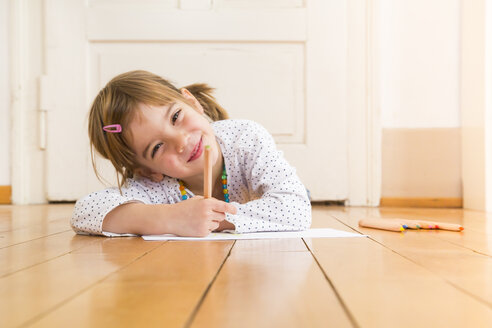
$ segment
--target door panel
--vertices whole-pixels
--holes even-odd
[[[227,109],[231,117],[251,119],[262,123],[274,135],[277,142],[286,143],[303,143],[305,110],[303,84],[304,78],[304,49],[302,44],[277,44],[207,43],[195,44],[170,42],[166,43],[139,44],[99,43],[90,46],[91,57],[90,78],[91,93],[95,94],[113,77],[123,72],[136,69],[144,69],[160,75],[173,82],[178,88],[197,82],[204,82],[217,89],[215,95],[222,106]],[[282,95],[282,97],[271,97],[272,94]],[[278,117],[283,117],[280,125]]]
[[[304,1],[293,0],[247,1],[239,0],[199,1],[134,1],[112,0],[74,1],[46,0],[46,69],[53,100],[48,115],[47,176],[47,194],[49,200],[75,200],[90,192],[104,187],[96,178],[92,171],[87,134],[87,115],[91,102],[99,90],[115,75],[130,70],[145,69],[165,77],[179,87],[198,82],[204,82],[216,88],[216,97],[233,118],[251,119],[265,126],[287,158],[295,167],[315,200],[341,200],[347,197],[347,162],[345,110],[346,55],[345,50],[345,7],[336,1]],[[115,183],[113,170],[104,159],[97,161],[110,185]]]

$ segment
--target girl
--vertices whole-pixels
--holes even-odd
[[[311,221],[311,206],[305,189],[293,169],[276,149],[273,139],[263,127],[250,121],[242,120],[227,120],[227,114],[211,95],[211,88],[203,84],[195,84],[179,90],[163,78],[145,71],[133,71],[116,76],[99,93],[93,103],[89,117],[89,132],[93,165],[98,177],[94,149],[113,164],[117,173],[119,186],[90,194],[76,202],[71,224],[76,233],[112,236],[172,233],[181,236],[205,236],[213,231],[234,230],[238,233],[264,231],[301,230],[309,228]],[[212,198],[205,199],[201,196],[203,191],[204,148],[210,144],[212,163]]]

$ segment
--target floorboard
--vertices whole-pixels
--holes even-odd
[[[0,327],[15,327],[34,322],[49,312],[59,307],[75,296],[94,285],[99,283],[111,274],[123,268],[158,246],[158,243],[142,243],[140,238],[108,239],[99,237],[73,236],[78,239],[83,238],[88,240],[88,245],[64,255],[14,273],[0,279]],[[95,304],[104,305],[96,300]]]
[[[472,295],[448,283],[446,278],[394,250],[385,240],[399,238],[403,244],[414,245],[414,239],[406,239],[409,232],[405,235],[395,232],[377,231],[373,229],[365,229],[361,232],[368,234],[372,238],[320,239],[311,239],[308,244],[313,253],[332,282],[343,301],[347,304],[358,326],[363,327],[485,327],[492,322],[492,310],[486,303]],[[348,231],[354,230],[325,213],[317,215],[315,224]],[[372,239],[373,234],[388,235],[382,243]],[[322,214],[326,217],[319,223]],[[419,252],[425,252],[424,248]]]
[[[136,327],[181,327],[185,326],[199,305],[203,296],[225,260],[234,241],[207,242],[167,242],[159,246],[159,242],[147,242],[140,240],[138,244],[158,247],[120,270],[114,272],[105,279],[87,289],[36,321],[30,326],[35,327],[121,327],[125,326]],[[76,322],[72,318],[78,318]]]
[[[210,290],[192,323],[192,327],[326,327],[352,327],[351,320],[318,266],[301,239],[279,239],[275,240],[239,240]]]
[[[442,239],[447,236],[456,240],[464,238],[470,229],[464,224],[465,230],[461,232],[456,232],[436,230],[408,230],[404,232],[392,232],[359,227],[357,221],[366,215],[367,209],[350,208],[337,211],[332,211],[331,214],[341,221],[355,230],[365,234],[369,234],[370,238],[411,261],[434,273],[453,286],[492,308],[492,257],[475,251],[469,247],[464,247],[457,242],[452,243]],[[454,222],[448,217],[443,219],[437,215],[432,220]],[[425,210],[414,210],[427,218],[430,214],[425,214]],[[401,214],[397,217],[415,218],[415,216]],[[491,240],[485,234],[478,239]],[[382,217],[390,217],[386,212]],[[396,213],[392,212],[391,218]]]
[[[327,227],[369,235],[364,238],[243,240],[208,242],[147,242],[138,237],[112,238],[75,235],[68,224],[74,205],[0,206],[0,327],[101,327],[124,326],[175,327],[406,327],[492,327],[492,214],[457,209],[369,208],[313,206],[313,228]],[[397,217],[459,223],[465,227],[464,232],[422,231],[391,232],[358,227],[358,219],[375,216],[385,218]]]

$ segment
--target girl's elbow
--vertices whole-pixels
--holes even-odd
[[[302,230],[306,230],[310,228],[311,227],[312,219],[311,221],[311,216],[307,217],[306,216],[305,220],[302,221],[301,226]]]
[[[312,210],[310,202],[309,204],[308,202],[304,210],[304,219],[302,222],[302,226],[303,230],[306,230],[310,228],[312,223]]]
[[[79,225],[75,219],[76,218],[72,218],[70,221],[70,225],[73,231],[77,234],[85,235],[90,233],[86,231]]]

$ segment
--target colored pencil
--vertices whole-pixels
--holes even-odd
[[[204,156],[204,198],[211,198],[212,196],[212,171],[211,154],[210,156],[211,149],[209,145],[207,145],[206,147],[205,145]]]
[[[383,230],[396,231],[405,231],[405,229],[401,223],[393,221],[377,218],[366,218],[368,219],[363,219],[359,221],[359,225],[362,227],[374,228]]]
[[[461,231],[465,229],[461,225],[443,222],[439,222],[420,220],[414,220],[398,218],[384,218],[367,218],[359,221],[359,225],[363,227],[375,228],[377,229],[393,231],[403,231],[406,229],[437,229],[453,231]]]
[[[436,229],[454,231],[461,231],[465,229],[458,224],[447,223],[445,222],[440,222],[421,220],[414,220],[399,218],[393,219],[384,219],[386,220],[399,223],[406,228],[415,229]]]
[[[415,220],[424,224],[434,225],[436,229],[454,231],[461,231],[465,229],[461,226],[462,225],[449,223],[443,222],[437,222],[429,221]]]
[[[404,219],[400,218],[396,219],[389,219],[389,218],[386,220],[392,220],[398,222],[403,225],[405,225],[409,228],[414,229],[438,229],[436,228],[436,224],[435,222],[416,220]]]
[[[424,227],[420,224],[417,221],[404,219],[397,218],[395,219],[384,219],[392,222],[396,222],[400,224],[406,229],[423,229]]]

